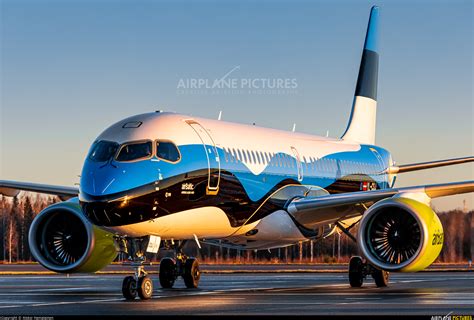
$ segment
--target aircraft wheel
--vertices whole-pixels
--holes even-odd
[[[349,280],[351,287],[361,287],[363,283],[364,278],[363,269],[363,263],[362,258],[358,256],[353,256],[355,257],[351,257],[349,264]]]
[[[144,277],[139,278],[137,289],[138,295],[142,300],[146,300],[151,298],[153,293],[153,283],[151,279],[147,276],[142,276]]]
[[[377,287],[387,287],[389,282],[389,272],[388,272],[384,270],[376,269],[372,272],[372,276],[375,281]]]
[[[186,286],[188,288],[197,288],[199,283],[201,273],[200,272],[198,260],[195,258],[188,258],[185,262],[183,278]]]
[[[161,287],[164,288],[172,288],[176,279],[176,264],[174,260],[170,258],[163,258],[160,263],[159,279]]]
[[[137,294],[137,284],[135,278],[132,276],[128,276],[124,278],[122,285],[122,291],[124,298],[128,300],[134,300]]]

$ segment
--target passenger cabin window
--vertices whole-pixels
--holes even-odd
[[[118,143],[109,141],[98,141],[93,145],[89,154],[89,159],[96,162],[103,162],[107,161],[112,157],[114,156],[118,148]]]
[[[238,160],[242,162],[244,161],[243,156],[243,154],[240,149],[237,149],[238,153],[238,158],[239,158]]]
[[[156,154],[158,158],[167,161],[172,162],[176,162],[180,160],[180,153],[177,147],[174,143],[167,141],[157,141],[156,144]]]
[[[256,159],[257,160],[255,152],[253,150],[249,153],[251,153],[252,159],[252,163],[257,164],[257,163]]]
[[[152,141],[146,141],[144,142],[134,142],[123,144],[116,158],[117,161],[127,162],[128,161],[134,161],[151,157],[152,155]]]
[[[229,161],[226,148],[224,146],[223,151],[225,159],[225,162],[228,162]]]

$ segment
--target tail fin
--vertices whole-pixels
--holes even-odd
[[[365,144],[375,144],[376,119],[377,93],[378,71],[378,62],[379,58],[377,44],[379,9],[377,6],[373,6],[371,10],[359,72],[357,82],[350,119],[346,130],[342,137],[342,139]]]

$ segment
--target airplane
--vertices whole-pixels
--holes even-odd
[[[182,277],[187,288],[197,288],[201,276],[198,261],[182,252],[186,240],[247,250],[263,250],[288,246],[303,241],[322,239],[339,229],[356,242],[361,255],[350,258],[348,273],[350,287],[360,287],[369,275],[373,277],[378,288],[388,286],[390,272],[416,272],[429,266],[440,254],[444,239],[443,226],[430,205],[431,199],[474,191],[474,181],[468,181],[398,188],[394,186],[398,174],[474,161],[474,156],[397,166],[388,150],[375,145],[378,68],[379,57],[377,43],[379,8],[375,6],[371,8],[351,113],[346,132],[339,138],[331,138],[165,112],[157,112],[135,115],[117,122],[103,131],[92,144],[85,158],[79,188],[0,180],[0,193],[6,196],[16,196],[21,190],[56,195],[63,201],[46,208],[36,216],[29,230],[29,246],[34,257],[43,267],[59,273],[95,272],[110,264],[121,251],[126,253],[134,273],[123,280],[122,292],[125,299],[152,298],[153,283],[146,271],[146,252],[156,253],[160,248],[173,251],[173,256],[160,259],[159,281],[162,288],[172,288],[178,277]],[[359,226],[355,237],[350,231],[355,226]]]

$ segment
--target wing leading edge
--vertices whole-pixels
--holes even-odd
[[[288,204],[286,210],[298,220],[305,221],[312,224],[325,223],[331,223],[344,218],[348,218],[360,215],[370,206],[377,201],[387,198],[401,196],[420,198],[429,200],[434,198],[458,194],[474,192],[474,181],[470,181],[409,187],[356,192],[328,195],[318,197],[304,198],[296,199]]]
[[[42,193],[47,194],[56,195],[62,199],[62,200],[66,200],[70,198],[77,197],[79,193],[79,189],[75,187],[59,186],[34,183],[3,180],[0,180],[0,194],[13,197],[17,195],[21,191],[26,191]]]

